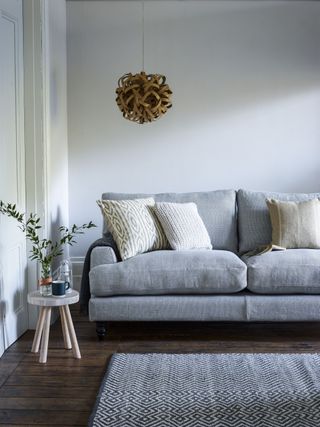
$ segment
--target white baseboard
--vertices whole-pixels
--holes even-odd
[[[82,274],[84,261],[84,257],[71,257],[72,270],[73,278],[73,286],[75,290],[80,291],[81,281]]]

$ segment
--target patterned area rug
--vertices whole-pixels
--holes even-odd
[[[320,427],[320,355],[309,354],[117,354],[112,357],[106,376],[103,381],[89,425],[105,427],[275,427]]]

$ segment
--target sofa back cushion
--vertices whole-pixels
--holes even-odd
[[[149,197],[153,197],[156,202],[188,203],[192,202],[196,204],[198,209],[199,214],[205,225],[211,240],[214,249],[228,250],[236,253],[238,249],[236,208],[236,192],[233,190],[216,190],[218,191],[204,192],[176,193],[144,194],[110,193],[102,194],[102,200],[115,200],[136,199]],[[105,223],[103,232],[105,235],[109,231]]]
[[[272,229],[269,211],[266,203],[266,199],[274,199],[282,201],[291,201],[300,202],[309,200],[320,197],[320,193],[311,193],[307,194],[303,193],[285,193],[249,191],[240,189],[237,194],[238,216],[239,240],[239,252],[242,254],[256,249],[260,246],[270,244],[272,240]]]

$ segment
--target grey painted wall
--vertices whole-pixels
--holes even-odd
[[[148,192],[201,190],[224,188],[244,188],[285,191],[319,191],[320,167],[320,2],[189,1],[149,2],[145,3],[145,71],[165,73],[173,91],[173,108],[167,115],[154,124],[138,125],[124,120],[115,103],[115,90],[118,78],[127,71],[138,72],[142,68],[141,19],[141,2],[76,2],[67,3],[69,180],[70,222],[80,223],[91,219],[101,226],[100,213],[94,201],[105,191]],[[101,228],[86,234],[72,250],[72,256],[83,256],[89,243],[101,233]]]

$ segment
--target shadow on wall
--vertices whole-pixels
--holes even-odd
[[[51,216],[50,233],[50,237],[53,242],[60,241],[60,237],[61,235],[59,229],[60,225],[64,225],[68,226],[67,224],[63,224],[62,221],[62,216],[60,207],[57,207],[57,212],[55,216]],[[64,253],[60,256],[55,258],[52,265],[52,271],[53,277],[59,266],[61,261],[69,257],[69,247],[67,244],[63,249]]]

